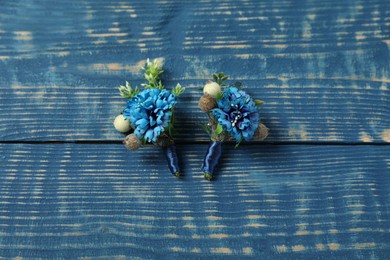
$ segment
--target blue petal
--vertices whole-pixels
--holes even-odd
[[[170,111],[166,112],[162,118],[162,124],[160,124],[161,126],[165,128],[166,127],[167,127],[170,121],[172,113],[173,112]]]
[[[231,132],[230,133],[237,142],[241,141],[242,136],[241,135],[237,128],[235,127],[233,127]]]
[[[134,132],[136,136],[140,139],[142,138],[144,133],[145,133],[145,130],[144,129],[136,128]]]
[[[155,139],[161,134],[161,133],[163,129],[164,128],[160,126],[156,126],[158,127],[154,128],[154,133]],[[157,140],[155,140],[153,140],[155,141]]]
[[[164,124],[163,123],[163,121],[164,113],[161,109],[156,115],[157,117],[156,121],[158,125]]]
[[[228,120],[218,120],[219,124],[222,126],[224,130],[230,132],[232,128],[232,125],[230,121]]]
[[[150,130],[147,130],[144,136],[145,136],[145,137],[149,142],[156,141],[155,139],[156,139],[153,134],[154,134],[154,131],[152,129],[148,129]]]
[[[171,109],[176,103],[176,96],[166,89],[160,91],[159,89],[145,89],[131,99],[127,104],[124,114],[125,118],[131,121],[132,126],[135,127],[135,133],[138,138],[146,138],[150,142],[155,142],[158,136],[163,132],[165,127],[167,127],[172,115]]]
[[[144,119],[146,118],[142,118],[138,120],[135,122],[135,125],[139,128],[145,128],[148,124],[148,120]]]
[[[153,117],[150,117],[149,120],[149,125],[152,127],[156,125],[156,122]]]

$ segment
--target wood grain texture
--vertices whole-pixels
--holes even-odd
[[[256,1],[167,0],[97,1],[2,0],[0,13],[0,259],[173,259],[242,259],[300,259],[386,259],[390,254],[390,145],[390,2],[382,0],[311,1],[307,0]],[[162,58],[165,63],[164,81],[169,88],[179,82],[188,89],[177,106],[177,140],[185,179],[177,180],[169,172],[161,151],[150,145],[132,153],[117,143],[122,138],[112,127],[113,118],[126,106],[116,88],[127,80],[135,85],[143,82],[139,69],[147,58]],[[243,82],[247,91],[267,103],[260,109],[263,121],[271,130],[267,144],[243,145],[236,150],[230,145],[225,146],[216,182],[205,181],[200,171],[200,165],[207,148],[208,137],[195,124],[207,120],[197,107],[203,84],[215,72],[223,71],[235,81]]]
[[[131,256],[137,258],[211,258],[215,259],[244,257],[268,259],[281,258],[304,258],[385,259],[390,253],[389,238],[390,224],[389,199],[390,147],[386,145],[366,146],[343,146],[279,145],[243,146],[233,151],[232,146],[225,146],[224,155],[216,182],[205,181],[199,171],[200,163],[207,145],[191,146],[178,146],[186,176],[183,180],[176,179],[169,174],[165,162],[160,160],[162,155],[158,147],[148,146],[139,151],[128,153],[122,145],[49,144],[45,145],[9,144],[0,144],[0,169],[0,257],[5,258],[17,257],[55,259],[97,258],[122,259]]]
[[[201,94],[198,90],[214,72],[225,71],[235,81],[242,81],[250,93],[267,103],[261,110],[264,123],[271,129],[270,142],[363,142],[390,143],[389,53],[390,35],[389,17],[390,3],[386,1],[297,1],[287,0],[274,2],[264,1],[198,1],[129,1],[111,2],[87,0],[74,2],[62,0],[50,5],[45,1],[21,1],[2,1],[0,15],[0,140],[120,140],[112,126],[112,120],[125,106],[116,89],[126,79],[135,84],[140,84],[141,76],[138,69],[147,57],[162,57],[165,61],[166,74],[164,78],[168,87],[180,82],[188,88],[179,105],[177,139],[183,141],[205,141],[208,137],[193,124],[203,121],[206,117],[195,107]]]

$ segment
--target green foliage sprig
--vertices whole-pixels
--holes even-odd
[[[149,59],[147,59],[146,66],[143,68],[144,72],[144,78],[149,82],[140,85],[144,87],[145,88],[157,88],[161,90],[164,88],[164,87],[160,78],[159,75],[163,73],[162,66],[161,62],[157,59],[154,59],[152,63]]]
[[[164,87],[160,78],[159,75],[163,73],[162,66],[162,62],[157,59],[152,60],[151,62],[148,58],[146,64],[142,69],[144,72],[144,78],[149,82],[141,84],[141,86],[147,89],[150,88],[157,88],[161,90],[165,88]],[[137,86],[133,89],[130,84],[130,83],[126,81],[126,85],[124,86],[121,85],[119,88],[120,95],[125,98],[130,99],[142,91]],[[172,89],[172,93],[177,96],[181,95],[186,89],[179,84],[177,84],[175,88]]]
[[[121,85],[119,88],[120,95],[125,98],[130,99],[136,95],[140,92],[140,90],[136,85],[135,89],[133,89],[128,81],[126,81],[126,85],[124,86]]]
[[[254,100],[254,101],[256,105],[256,106],[260,106],[264,104],[265,104],[265,102],[261,100]]]
[[[177,96],[181,95],[185,90],[186,89],[179,84],[177,84],[175,88],[172,89],[172,93]]]
[[[221,87],[226,86],[225,81],[230,77],[226,75],[222,72],[221,72],[217,74],[213,74],[213,78],[215,82],[219,84]]]

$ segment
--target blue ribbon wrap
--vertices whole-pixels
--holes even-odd
[[[173,143],[172,145],[162,147],[163,149],[164,154],[168,163],[168,167],[170,171],[173,175],[178,175],[176,174],[181,173],[178,161],[178,159],[176,151],[176,147]]]
[[[207,152],[207,153],[204,158],[203,164],[201,170],[206,173],[213,175],[216,167],[218,165],[222,152],[222,142],[216,141],[212,141],[209,146]]]

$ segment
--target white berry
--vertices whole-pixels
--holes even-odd
[[[221,87],[218,83],[210,81],[208,81],[204,87],[203,92],[205,93],[203,94],[208,94],[214,97],[216,97],[221,91]]]
[[[119,115],[115,118],[114,122],[114,126],[116,130],[123,133],[127,132],[131,129],[130,125],[130,121],[125,119],[123,115]]]

